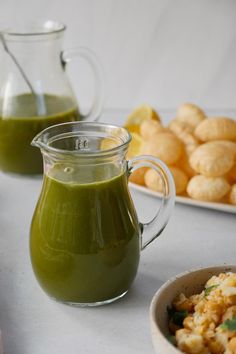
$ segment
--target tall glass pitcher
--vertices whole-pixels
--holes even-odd
[[[130,139],[130,134],[124,128],[98,123],[75,122],[62,124],[47,128],[34,139],[33,144],[41,149],[44,161],[44,180],[40,197],[36,207],[31,226],[30,249],[32,265],[37,279],[42,287],[49,296],[61,302],[84,306],[93,306],[111,302],[123,296],[128,290],[135,277],[139,262],[140,250],[144,248],[162,232],[168,221],[174,202],[175,189],[173,179],[166,165],[156,158],[149,156],[141,156],[127,162],[125,157]],[[145,224],[139,223],[128,188],[128,176],[135,170],[144,166],[155,169],[162,179],[164,194],[161,207],[151,222]]]
[[[31,146],[31,141],[35,135],[50,125],[87,118],[94,120],[100,113],[103,99],[102,74],[100,66],[92,53],[87,48],[79,48],[67,51],[62,51],[62,41],[66,27],[62,24],[50,21],[40,24],[36,24],[15,30],[8,29],[0,32],[1,47],[0,78],[0,170],[8,172],[24,174],[37,174],[43,171],[40,152]],[[93,106],[87,116],[82,116],[65,70],[66,63],[78,54],[87,60],[92,68],[95,80],[95,92]]]

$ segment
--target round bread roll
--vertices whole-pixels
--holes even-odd
[[[236,141],[236,121],[232,119],[223,117],[216,117],[212,118],[209,118],[201,122],[196,128],[194,132],[195,136],[200,140],[204,142],[216,140],[227,140]]]
[[[147,167],[143,167],[141,168],[140,168],[136,170],[130,175],[129,180],[129,181],[134,183],[137,184],[141,185],[145,185],[144,177],[146,172],[147,172],[148,168]]]
[[[166,132],[167,130],[167,128],[163,127],[160,121],[148,119],[146,120],[144,120],[140,126],[140,133],[142,137],[146,140],[150,138],[151,136],[156,135],[162,132]]]
[[[201,145],[194,151],[190,157],[190,164],[193,169],[197,172],[206,176],[211,177],[216,177],[225,175],[234,165],[234,156],[231,150],[226,147],[220,145],[213,142],[209,142]]]
[[[235,183],[236,181],[236,162],[235,162],[233,167],[232,168],[228,173],[226,176],[226,177],[230,184],[231,183]]]
[[[234,159],[236,163],[236,142],[229,141],[225,140],[218,140],[220,141],[215,141],[215,143],[220,144],[218,145],[224,146],[231,150],[234,155]]]
[[[183,152],[183,153],[180,159],[177,164],[177,168],[178,166],[187,176],[191,178],[192,177],[198,173],[191,167],[188,156],[186,152]]]
[[[185,146],[186,151],[189,156],[199,145],[199,143],[195,136],[192,133],[194,129],[188,124],[184,122],[176,120],[173,120],[169,125],[169,129],[174,133]]]
[[[218,143],[229,148],[233,153],[234,155],[234,164],[230,171],[228,172],[227,177],[228,181],[231,183],[235,183],[236,181],[236,143],[231,141],[227,141],[221,140],[223,141],[217,141],[217,143]]]
[[[224,146],[231,150],[234,156],[234,164],[232,168],[230,170],[225,176],[229,183],[234,184],[232,183],[236,182],[236,143],[231,141],[221,140],[217,141],[214,142],[220,145],[223,146]]]
[[[145,183],[147,187],[153,190],[158,192],[162,192],[163,191],[163,187],[162,180],[158,173],[154,170],[153,169],[149,169],[146,173],[144,177]],[[186,189],[188,181],[188,178],[186,174],[178,168],[176,167],[169,167],[170,170],[174,179],[176,190],[176,194],[180,194],[184,192]]]
[[[188,156],[190,156],[193,152],[199,146],[199,142],[198,141],[193,135],[193,134],[185,132],[184,134],[183,132],[179,138],[184,144],[185,145],[185,149],[187,153]]]
[[[186,145],[185,148],[187,154],[190,158],[191,155],[196,149],[199,145],[198,143],[198,145],[194,145],[190,144],[191,145]]]
[[[144,177],[145,185],[149,188],[154,191],[161,192],[162,192],[163,188],[162,180],[158,173],[154,170],[153,169],[149,169],[145,174]]]
[[[152,155],[159,158],[167,164],[170,165],[175,163],[180,159],[183,149],[182,143],[181,142],[176,136],[171,133],[160,133],[160,134],[153,136],[144,144],[143,143],[142,152],[143,154]]]
[[[234,205],[236,205],[236,184],[234,184],[231,188],[230,192],[229,193],[229,202]]]
[[[193,126],[188,124],[187,122],[178,120],[177,119],[173,119],[169,124],[168,127],[176,136],[180,136],[183,132],[192,133],[194,132],[194,128]]]
[[[201,175],[197,175],[193,177],[192,177],[188,184],[187,188],[187,192],[190,197],[197,200],[210,201],[218,201],[224,197],[228,192],[230,190],[230,186],[226,179],[222,177],[208,177]]]
[[[202,109],[195,105],[190,103],[185,103],[180,106],[177,111],[176,119],[182,122],[186,123],[194,128],[201,122],[204,120],[205,120],[206,116]]]

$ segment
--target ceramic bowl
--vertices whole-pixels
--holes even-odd
[[[169,280],[164,284],[161,287],[156,293],[153,298],[150,307],[150,320],[152,341],[156,354],[179,354],[181,352],[171,344],[167,338],[170,334],[168,329],[167,306],[171,306],[172,301],[179,293],[183,292],[187,296],[198,293],[202,291],[207,280],[214,275],[217,275],[222,272],[228,272],[230,271],[236,273],[236,265],[225,266],[218,266],[203,268],[182,273]]]

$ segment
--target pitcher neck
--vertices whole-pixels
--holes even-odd
[[[62,34],[67,29],[65,24],[54,21],[49,20],[44,22],[25,22],[14,25],[14,27],[5,25],[0,28],[0,33],[8,40],[20,40],[18,41],[34,40],[32,41],[45,39],[50,36],[54,36]]]
[[[48,21],[43,23],[38,23],[28,24],[24,26],[20,26],[15,28],[6,28],[0,31],[0,38],[6,53],[9,51],[13,53],[19,60],[22,58],[27,57],[33,59],[35,56],[37,59],[37,63],[42,58],[46,56],[49,58],[54,54],[57,55],[61,52],[62,44],[64,33],[66,28],[64,24],[59,23],[51,21]]]
[[[38,134],[32,141],[32,145],[40,148],[43,154],[46,165],[50,168],[57,164],[63,168],[72,167],[68,170],[75,170],[84,168],[95,166],[103,166],[99,171],[105,171],[106,167],[110,172],[115,171],[118,173],[126,169],[126,162],[125,157],[131,138],[130,134],[125,128],[108,124],[91,122],[80,122],[69,122],[52,126],[47,128]]]
[[[108,180],[126,173],[127,171],[127,162],[124,154],[117,154],[113,156],[107,157],[101,157],[97,156],[96,158],[81,159],[77,157],[65,158],[65,156],[55,156],[54,154],[50,154],[46,151],[42,151],[44,167],[44,175],[51,177],[57,180],[62,182],[73,183],[81,183],[86,184],[91,183],[95,183],[103,181]]]

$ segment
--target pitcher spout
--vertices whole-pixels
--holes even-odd
[[[47,144],[47,140],[48,140],[46,136],[47,136],[47,129],[46,129],[42,131],[36,135],[33,139],[31,143],[31,145],[35,147],[42,148],[46,146]]]

